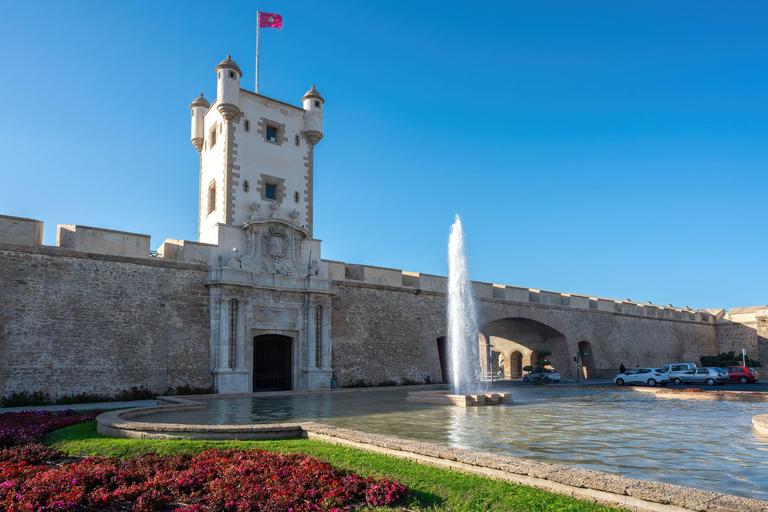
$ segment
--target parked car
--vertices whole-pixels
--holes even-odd
[[[646,384],[653,387],[657,385],[665,386],[670,382],[668,377],[661,369],[651,368],[633,368],[616,376],[614,380],[617,385],[622,386],[625,384],[637,384],[639,383]]]
[[[728,373],[725,369],[717,367],[700,367],[686,372],[678,378],[684,383],[689,384],[696,384],[705,383],[711,386],[718,384],[722,385],[731,380]]]
[[[660,370],[661,372],[666,374],[670,382],[672,382],[678,385],[683,383],[681,376],[690,370],[696,369],[697,365],[693,363],[674,363],[663,366]]]
[[[737,381],[743,384],[750,383],[755,383],[760,380],[757,373],[754,369],[743,366],[731,366],[726,368],[727,372],[728,372],[730,381],[735,382]]]
[[[560,382],[561,378],[560,374],[555,370],[550,368],[546,368],[540,373],[533,372],[522,375],[522,381],[526,383],[534,381],[540,378],[539,375],[546,377],[549,377],[552,381],[556,383]]]

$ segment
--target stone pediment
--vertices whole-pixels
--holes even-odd
[[[257,273],[272,274],[305,278],[309,276],[310,270],[309,265],[301,260],[302,244],[309,234],[304,230],[291,223],[277,219],[270,219],[265,221],[249,220],[242,226],[248,233],[248,254],[240,258],[240,265],[242,269]]]

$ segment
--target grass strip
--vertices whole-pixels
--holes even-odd
[[[95,422],[87,422],[50,433],[44,439],[45,444],[75,456],[134,457],[147,453],[170,454],[201,451],[210,448],[225,449],[261,449],[273,452],[300,452],[327,462],[335,468],[354,472],[363,476],[386,477],[410,487],[410,497],[405,506],[406,510],[433,511],[499,511],[542,512],[546,511],[599,512],[622,510],[508,482],[433,467],[353,448],[334,445],[314,440],[236,441],[162,440],[118,439],[101,436],[96,431]]]

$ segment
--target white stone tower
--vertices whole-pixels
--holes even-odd
[[[211,106],[201,95],[192,104],[192,143],[200,154],[199,241],[212,245],[212,265],[208,283],[211,300],[211,364],[215,388],[220,392],[244,392],[269,387],[269,381],[258,376],[284,371],[282,380],[272,389],[317,389],[329,387],[331,378],[330,285],[326,265],[321,261],[320,241],[312,238],[314,221],[313,204],[314,147],[323,138],[322,125],[324,100],[314,86],[302,98],[303,108],[288,104],[240,88],[242,72],[230,55],[217,66],[217,97]],[[273,354],[270,343],[284,347],[279,357]]]

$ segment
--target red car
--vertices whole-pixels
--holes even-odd
[[[750,383],[756,383],[759,379],[757,372],[754,369],[743,366],[731,366],[726,368],[730,377],[730,381],[734,382],[737,381],[743,384]]]

